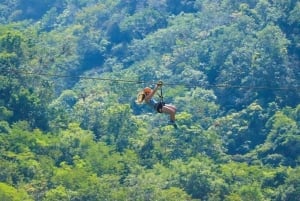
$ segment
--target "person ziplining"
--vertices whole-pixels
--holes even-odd
[[[141,91],[138,94],[136,102],[139,104],[145,103],[148,105],[157,112],[160,113],[170,114],[169,115],[170,118],[169,123],[170,125],[174,125],[173,126],[176,130],[178,126],[177,125],[175,122],[176,107],[175,106],[170,104],[166,104],[163,100],[162,88],[163,82],[161,81],[159,81],[154,88],[154,89],[149,88],[151,87],[146,87]],[[160,95],[159,93],[160,101],[155,100],[153,97],[160,88]]]

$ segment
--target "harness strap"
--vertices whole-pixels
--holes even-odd
[[[160,99],[160,103],[161,103],[165,102],[163,100],[163,96],[162,83],[163,85],[162,81],[159,81],[158,84],[160,84],[160,94],[158,94],[158,95]]]
[[[160,94],[158,94],[159,98],[160,98],[160,102],[163,102],[163,97],[162,86],[160,89]]]
[[[160,99],[161,100],[157,103],[157,107],[156,109],[158,113],[162,113],[162,109],[165,104],[163,98],[163,92],[162,87],[163,83],[164,82],[160,81],[157,83],[160,87],[160,93],[161,94],[157,93]]]

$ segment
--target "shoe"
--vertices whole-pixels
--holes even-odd
[[[173,126],[176,130],[178,127],[176,123],[174,123]]]
[[[175,122],[175,121],[170,120],[169,123],[169,125],[173,125],[173,126],[176,130],[178,127],[176,123]]]

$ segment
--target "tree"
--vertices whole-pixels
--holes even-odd
[[[267,154],[280,154],[284,156],[280,162],[284,164],[293,166],[297,165],[298,161],[297,157],[299,154],[299,145],[300,139],[297,133],[299,128],[294,120],[286,115],[282,112],[278,111],[274,116],[270,118],[266,125],[269,131],[269,133],[267,137],[266,142],[260,149],[260,157],[267,157]]]
[[[61,151],[61,155],[59,159],[56,160],[56,164],[64,163],[72,165],[74,162],[74,158],[75,156],[84,157],[86,156],[89,150],[88,148],[94,144],[93,138],[94,140],[94,138],[91,132],[90,131],[81,129],[79,125],[76,123],[71,123],[68,125],[68,129],[64,130],[59,133],[59,150]]]
[[[76,93],[74,91],[70,90],[66,90],[62,92],[60,96],[49,105],[50,117],[50,121],[51,119],[50,125],[54,130],[60,128],[60,127],[65,128],[67,128],[68,124],[73,120],[75,120],[74,115],[73,108],[77,101],[78,101],[78,97]]]
[[[225,197],[227,198],[224,200],[229,201],[246,201],[250,201],[254,200],[261,201],[265,200],[263,196],[260,188],[254,184],[254,185],[255,186],[251,185],[240,186],[238,192],[229,194],[229,195]]]
[[[33,201],[27,193],[23,190],[19,190],[11,186],[1,182],[0,185],[0,196],[2,200],[9,201],[17,201],[21,200],[28,201]]]
[[[75,163],[75,167],[69,166],[65,164],[61,164],[62,167],[56,170],[51,180],[52,184],[54,188],[46,193],[45,200],[50,200],[55,198],[64,197],[71,200],[73,199],[86,200],[92,201],[93,200],[100,200],[101,192],[100,186],[100,182],[96,175],[92,173],[85,167],[83,162],[83,166],[76,164]],[[84,162],[80,158],[79,161]]]
[[[121,174],[124,170],[125,166],[125,162],[124,164],[123,161],[121,154],[117,152],[112,148],[114,147],[109,146],[102,142],[98,142],[98,143],[88,149],[87,155],[85,157],[86,161],[91,167],[94,173],[95,173],[100,176],[107,174],[117,174],[115,175]]]
[[[299,27],[300,21],[300,3],[298,2],[296,2],[296,4],[293,9],[289,13],[288,19],[287,20],[287,24],[290,26],[287,26],[287,29],[293,29],[293,31],[292,32],[288,32],[292,41],[291,43],[291,47],[289,49],[295,56],[299,53],[300,49],[299,44],[298,46],[300,40],[299,35],[299,30],[297,30],[298,25]],[[299,60],[299,58],[297,55],[298,58]]]
[[[288,177],[283,185],[279,187],[279,192],[277,198],[277,200],[281,201],[286,200],[298,200],[300,197],[300,183],[299,176],[300,171],[298,166],[296,169],[290,171],[290,173]]]
[[[300,139],[297,134],[298,129],[296,125],[296,122],[282,113],[281,112],[277,112],[269,121],[267,126],[271,126],[270,134],[268,136],[267,141],[269,142],[273,142],[274,146],[274,151],[284,155],[285,157],[290,158],[294,160],[297,159],[300,149]]]
[[[174,172],[176,176],[174,183],[179,185],[179,187],[184,189],[192,198],[197,199],[210,200],[210,196],[212,200],[218,199],[222,200],[225,193],[227,191],[225,183],[222,178],[219,177],[213,173],[214,166],[208,158],[200,155],[196,158],[191,157],[188,162],[183,162],[180,160],[171,161],[170,166],[171,164],[170,170]]]
[[[258,145],[262,144],[266,138],[266,134],[263,129],[268,118],[263,109],[258,103],[253,103],[245,109],[238,112],[233,112],[219,119],[217,119],[214,128],[217,132],[222,137],[229,154],[244,154],[252,150]]]
[[[128,33],[132,39],[142,39],[146,36],[160,28],[162,28],[166,26],[166,21],[164,16],[159,12],[153,9],[143,9],[142,11],[138,12],[135,13],[135,14],[125,18],[120,24],[122,32]]]
[[[69,197],[67,189],[63,186],[60,185],[55,188],[50,190],[46,193],[44,198],[43,201],[49,201],[64,200],[68,200],[70,199],[70,195]]]
[[[128,104],[117,104],[110,107],[105,110],[103,115],[104,119],[102,120],[101,121],[102,126],[101,126],[105,134],[107,135],[103,136],[103,140],[107,142],[109,144],[116,144],[117,147],[116,147],[118,151],[121,151],[125,149],[129,146],[129,139],[132,134],[134,130],[136,130],[137,126],[133,120],[130,115],[132,113]]]
[[[47,10],[53,6],[56,2],[57,1],[45,0],[40,1],[36,0],[30,0],[26,2],[20,2],[18,6],[21,11],[22,15],[20,17],[19,15],[19,20],[26,19],[33,19],[37,20],[42,16],[44,15]]]
[[[181,119],[184,121],[183,124],[188,126],[198,124],[200,124],[202,128],[206,129],[212,125],[214,117],[218,116],[219,106],[216,104],[217,98],[212,90],[208,90],[201,88],[195,88],[194,90],[190,90],[185,92],[185,96],[181,97],[183,95],[178,93],[181,89],[178,87],[172,89],[173,93],[168,93],[168,97],[174,97],[174,104],[183,111],[184,111],[190,114],[190,118],[186,118],[182,117]],[[178,115],[185,115],[183,113]]]
[[[40,99],[37,94],[31,91],[26,88],[20,87],[19,90],[11,95],[11,99],[8,103],[14,107],[11,108],[14,113],[14,114],[11,120],[14,122],[22,120],[28,121],[33,128],[40,128],[45,130],[48,129],[48,124],[47,109]]]
[[[34,127],[38,127],[43,129],[47,129],[48,127],[46,107],[47,102],[45,97],[40,96],[44,90],[38,90],[44,87],[39,87],[35,90],[33,90],[33,86],[29,84],[29,80],[20,69],[20,68],[26,61],[26,56],[29,52],[28,47],[29,49],[27,38],[22,34],[15,30],[10,30],[9,28],[1,27],[0,29],[4,29],[3,35],[0,36],[0,61],[1,65],[0,70],[2,71],[1,76],[1,85],[0,92],[1,100],[3,96],[3,102],[0,104],[10,111],[14,114],[9,118],[9,122],[15,122],[21,120],[25,120],[29,122]]]

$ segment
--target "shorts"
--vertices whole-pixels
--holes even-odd
[[[156,104],[155,108],[158,113],[162,113],[162,109],[165,104],[164,102],[160,102]]]

